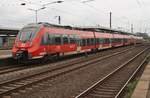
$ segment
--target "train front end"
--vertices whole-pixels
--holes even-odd
[[[31,59],[34,54],[35,50],[36,51],[38,47],[38,39],[37,37],[41,27],[41,25],[35,24],[30,24],[21,29],[16,38],[15,43],[12,50],[12,54],[14,59],[25,60]]]

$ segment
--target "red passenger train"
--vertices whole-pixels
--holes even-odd
[[[58,55],[74,54],[78,53],[85,52],[102,49],[108,48],[115,47],[137,43],[141,43],[142,39],[141,37],[137,37],[132,35],[128,35],[111,33],[105,33],[94,31],[77,29],[69,28],[71,29],[66,28],[63,26],[59,26],[53,25],[46,23],[39,23],[37,24],[30,24],[26,26],[21,30],[20,31],[17,36],[16,39],[14,46],[12,50],[13,57],[16,59],[32,59],[44,57],[44,56],[55,55],[60,56]]]

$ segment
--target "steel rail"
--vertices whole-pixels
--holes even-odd
[[[123,51],[114,53],[110,55],[105,56],[101,58],[99,58],[96,62],[95,60],[89,63],[87,63],[81,66],[78,66],[69,70],[61,72],[51,76],[47,76],[42,78],[43,79],[38,79],[38,77],[35,81],[34,79],[34,82],[31,82],[27,79],[30,78],[37,76],[41,74],[44,74],[48,72],[52,72],[51,73],[55,71],[58,71],[59,69],[62,70],[62,68],[67,68],[69,65],[69,67],[72,66],[74,66],[69,64],[64,67],[64,66],[60,68],[58,68],[44,72],[33,75],[18,79],[16,79],[2,83],[0,85],[1,86],[13,84],[16,84],[13,82],[22,81],[20,80],[25,80],[26,79],[25,83],[26,81],[27,83],[22,85],[18,85],[18,87],[10,88],[10,90],[2,91],[0,91],[0,96],[2,96],[6,94],[9,94],[14,91],[25,88],[25,87],[29,87],[36,83],[39,83],[50,78],[54,78],[55,77],[69,72],[83,67],[99,61],[102,60],[106,59],[107,58],[111,57],[115,55],[121,54],[129,50],[135,49],[133,48],[131,49],[127,49]]]
[[[7,74],[11,72],[13,72],[21,70],[28,68],[30,67],[24,66],[11,66],[3,69],[0,69],[0,75],[4,74],[8,73]]]
[[[113,74],[117,73],[117,72],[128,64],[139,56],[143,53],[148,49],[149,49],[149,47],[145,49],[139,53],[129,60],[123,64],[113,71],[97,82],[93,85],[91,86],[87,89],[75,97],[76,98],[83,98],[88,94],[94,89],[95,89],[97,85],[101,84],[106,80],[110,78]],[[115,98],[117,98],[117,95],[118,97],[121,92],[122,91],[119,91]],[[121,90],[123,90],[124,87],[123,86]],[[142,64],[144,61],[141,63]]]
[[[135,48],[128,48],[130,49],[126,49],[122,51],[113,53],[113,54],[102,56],[104,57],[97,58],[98,57],[97,56],[92,59],[91,59],[90,57],[91,62],[89,62],[85,64],[84,65],[84,66],[89,65],[96,62],[103,60],[107,58],[109,58],[116,55],[121,54],[127,51],[134,49]],[[70,67],[71,66],[75,66],[73,65],[82,63],[87,62],[87,58],[86,60],[80,61],[76,62],[78,61],[73,61],[69,63],[65,63],[65,65],[57,68],[52,69],[48,69],[47,71],[35,74],[36,75],[39,75],[40,74],[49,72],[57,70],[68,67],[69,66]],[[8,83],[15,80],[16,79],[12,80],[4,83]],[[94,60],[93,59],[94,59],[96,58],[98,59]],[[1,86],[3,83],[0,83]],[[34,75],[30,75],[33,76],[34,76]],[[25,76],[24,78],[26,78]],[[59,64],[58,63],[58,65],[59,65]],[[27,75],[27,77],[28,77],[28,76]]]
[[[150,55],[146,56],[145,58],[140,64],[134,72],[130,77],[125,84],[118,93],[115,97],[116,98],[118,98],[128,84],[136,74],[137,72],[138,74],[138,72],[142,66],[146,61],[147,59]]]
[[[6,66],[3,68],[0,67],[0,75],[5,74],[12,72],[23,70],[27,68],[32,68],[28,66],[23,66],[25,65],[21,66],[23,65],[17,65],[15,66]],[[88,57],[89,61],[90,59],[94,59],[98,54],[97,54],[93,56],[93,55],[92,53],[90,57]],[[72,61],[76,63],[73,64],[77,63],[75,64],[80,63],[86,60],[82,60],[81,62],[79,61],[74,60]],[[136,47],[132,47],[130,48],[129,46],[129,49],[135,48]],[[33,67],[35,67],[34,65]],[[126,48],[126,50],[127,50],[127,49]],[[52,64],[53,64],[53,63],[52,62]]]

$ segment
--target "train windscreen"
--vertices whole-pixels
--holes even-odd
[[[31,26],[29,27],[25,27],[21,30],[20,31],[18,34],[18,40],[19,40],[25,43],[25,42],[30,41],[35,37],[40,28],[39,26]]]

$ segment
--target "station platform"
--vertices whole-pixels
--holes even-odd
[[[2,59],[12,57],[11,50],[0,50],[0,59]]]
[[[150,62],[146,67],[137,85],[133,93],[131,98],[150,98]]]

